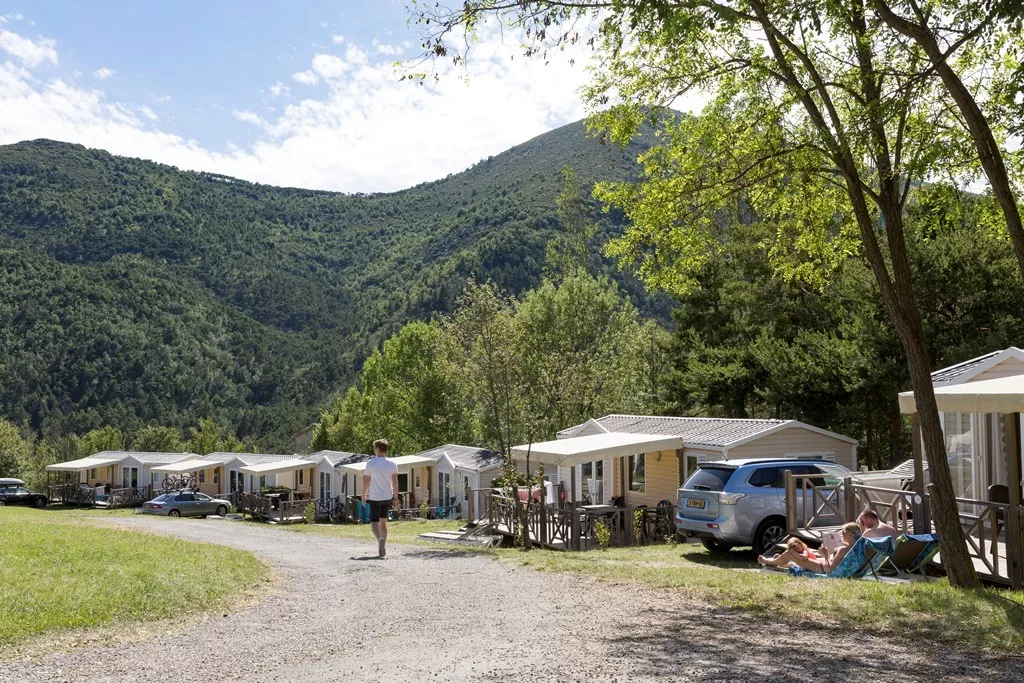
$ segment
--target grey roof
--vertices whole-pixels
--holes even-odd
[[[339,467],[344,465],[362,462],[369,459],[371,456],[367,454],[361,454],[329,450],[322,450],[303,457],[319,464],[319,463],[326,459],[333,467]]]
[[[283,460],[296,459],[303,459],[295,454],[275,454],[232,452],[214,452],[201,457],[200,459],[209,461],[213,463],[226,463],[237,458],[247,466],[270,463]]]
[[[416,456],[431,458],[437,461],[446,454],[455,466],[462,469],[481,471],[493,468],[501,465],[505,459],[500,453],[483,448],[453,444],[446,444],[415,454]]]
[[[653,434],[683,437],[684,446],[704,446],[714,448],[725,448],[735,444],[787,426],[801,427],[855,444],[854,439],[793,420],[765,419],[718,418],[625,415],[613,414],[595,420],[607,431],[637,434]],[[557,433],[561,437],[569,436],[584,425],[578,425]]]
[[[122,460],[131,457],[144,464],[170,464],[188,458],[193,458],[198,457],[193,453],[142,452],[132,451],[103,451],[90,457],[115,458]]]
[[[981,365],[1001,354],[1014,355],[1019,357],[1024,356],[1024,352],[1014,346],[1009,348],[996,351],[941,369],[931,373],[931,377],[933,384],[944,384],[949,383],[966,374],[971,372]]]

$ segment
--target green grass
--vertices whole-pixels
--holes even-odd
[[[79,515],[8,507],[0,509],[0,650],[40,636],[64,630],[116,625],[126,622],[155,620],[183,614],[228,608],[242,594],[270,578],[269,566],[248,552],[143,533],[95,526]]]
[[[992,589],[961,591],[951,588],[945,580],[924,583],[890,584],[871,581],[804,579],[781,574],[746,571],[757,567],[752,553],[733,552],[724,556],[712,555],[699,545],[682,544],[639,548],[618,548],[577,553],[536,550],[501,549],[493,552],[506,559],[543,571],[573,573],[614,581],[633,581],[676,590],[690,598],[764,616],[767,620],[813,621],[829,628],[862,629],[893,638],[919,639],[1019,653],[1024,652],[1024,593]]]

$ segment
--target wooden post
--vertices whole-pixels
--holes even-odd
[[[572,465],[570,468],[570,477],[571,483],[570,487],[571,495],[571,509],[575,509],[575,504],[577,499],[576,494],[576,465]]]
[[[787,533],[793,533],[797,528],[796,497],[796,489],[795,482],[791,469],[784,470],[785,493],[785,506],[787,522]]]
[[[547,515],[546,494],[546,488],[542,479],[541,485],[540,498],[539,525],[539,542],[543,545],[547,545],[548,541]]]
[[[845,498],[845,516],[844,523],[854,522],[857,518],[856,501],[856,493],[853,487],[853,480],[849,477],[844,478],[843,487]]]
[[[1007,476],[1009,507],[1007,518],[1007,566],[1012,589],[1019,590],[1024,584],[1024,566],[1022,566],[1022,551],[1024,544],[1022,537],[1020,512],[1021,500],[1021,461],[1022,445],[1020,423],[1021,413],[1012,413],[1004,417],[1006,472]]]
[[[911,415],[912,437],[912,455],[914,463],[914,482],[913,489],[917,495],[914,501],[914,533],[923,534],[931,531],[929,506],[926,502],[926,491],[920,417],[916,412]]]

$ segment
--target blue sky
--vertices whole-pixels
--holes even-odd
[[[546,65],[519,57],[513,44],[503,44],[496,31],[484,31],[467,73],[441,64],[441,82],[424,87],[400,81],[393,62],[414,57],[420,42],[416,27],[408,27],[402,0],[273,2],[181,1],[173,3],[33,1],[16,3],[0,0],[0,144],[44,136],[199,170],[208,170],[274,184],[351,191],[393,190],[461,170],[478,160],[585,115],[576,90],[585,80],[586,55],[564,55]]]

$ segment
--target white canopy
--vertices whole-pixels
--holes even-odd
[[[400,456],[388,459],[400,468],[417,465],[436,462],[437,459],[413,455],[407,456]],[[338,468],[357,474],[365,471],[368,460],[361,462],[343,465]]]
[[[679,449],[683,447],[683,439],[679,436],[656,435],[610,432],[517,446],[511,449],[511,456],[518,460],[525,460],[528,452],[532,463],[567,467],[599,459],[620,457],[643,453]]]
[[[217,466],[219,463],[192,458],[173,463],[156,466],[150,468],[150,472],[174,473],[189,472]]]
[[[123,459],[122,457],[110,458],[101,458],[90,456],[85,458],[49,465],[45,467],[45,471],[81,471],[93,468],[105,466],[119,462]]]
[[[1006,414],[1024,411],[1024,374],[1006,377],[964,383],[959,385],[936,387],[935,393],[939,411],[971,413],[999,413]],[[908,414],[918,412],[912,391],[899,393],[899,401],[901,412]]]
[[[239,468],[241,472],[254,475],[265,475],[314,467],[316,464],[308,460],[294,458],[290,459],[247,466]]]

